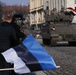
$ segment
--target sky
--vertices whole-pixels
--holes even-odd
[[[0,0],[2,2],[6,4],[7,5],[28,5],[28,1],[30,0]]]

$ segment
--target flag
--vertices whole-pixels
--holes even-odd
[[[76,10],[71,7],[66,8],[69,9],[67,10],[73,12],[74,15],[76,15]]]
[[[24,39],[21,44],[13,48],[11,48],[7,50],[6,51],[1,53],[5,59],[8,63],[13,63],[14,65],[14,71],[19,74],[30,73],[31,72],[43,70],[47,70],[56,69],[57,68],[56,64],[53,59],[47,52],[35,39],[32,35],[28,35],[30,36],[26,36],[28,37]]]

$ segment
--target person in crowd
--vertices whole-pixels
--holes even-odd
[[[16,33],[14,29],[11,25],[12,15],[10,14],[5,14],[4,17],[3,21],[0,26],[0,53],[4,52],[5,51],[10,48],[18,45],[18,41],[16,35]],[[0,61],[1,59],[0,64],[0,69],[3,68],[11,68],[11,64],[7,63],[0,55]],[[11,71],[0,71],[0,75],[11,75]]]
[[[51,12],[51,14],[57,15],[57,13],[58,13],[56,8],[54,8]]]
[[[19,45],[23,39],[27,37],[26,36],[25,34],[21,32],[20,27],[16,22],[17,17],[18,18],[23,18],[19,15],[15,15],[17,14],[13,15],[13,17],[11,23],[12,27],[15,29],[18,41]]]

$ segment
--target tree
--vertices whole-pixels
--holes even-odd
[[[0,24],[2,20],[2,7],[0,3]]]
[[[2,21],[3,11],[3,7],[5,4],[1,2],[0,3],[0,24]]]

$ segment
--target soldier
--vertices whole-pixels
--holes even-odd
[[[54,8],[51,12],[51,20],[54,21],[54,24],[57,20],[58,22],[58,12],[56,8]]]
[[[57,15],[57,13],[58,13],[56,8],[54,8],[51,12],[51,14]]]
[[[60,21],[63,22],[63,18],[65,17],[65,8],[62,6],[60,11],[59,14]]]

